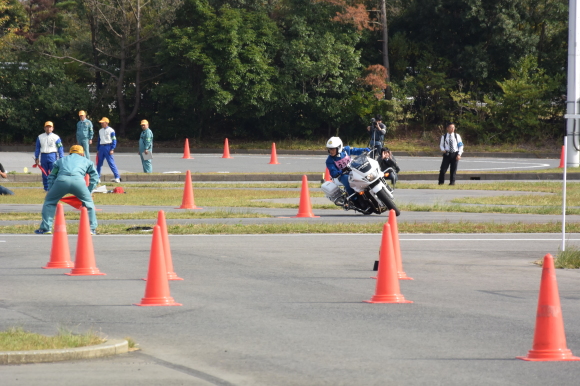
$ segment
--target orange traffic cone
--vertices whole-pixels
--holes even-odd
[[[188,170],[186,173],[186,178],[184,186],[184,191],[182,201],[181,207],[175,209],[204,209],[196,206],[195,207],[194,198],[192,184],[190,171]]]
[[[83,207],[82,206],[80,219],[74,268],[70,272],[65,275],[77,276],[100,275],[106,275],[105,273],[101,273],[96,266],[94,253],[94,249],[90,232],[90,228],[87,208]]]
[[[163,245],[163,249],[165,260],[168,280],[183,280],[182,278],[178,277],[174,270],[172,261],[172,257],[169,240],[166,222],[164,213],[163,209],[158,212],[158,218],[157,225],[159,225],[161,230]]]
[[[149,265],[145,295],[137,306],[181,306],[182,304],[176,303],[170,295],[169,284],[167,276],[167,272],[163,250],[163,244],[161,230],[159,225],[154,226]]]
[[[392,234],[392,238],[397,267],[398,278],[401,280],[415,280],[412,278],[407,276],[405,272],[403,271],[401,250],[400,249],[400,244],[398,228],[395,211],[392,208],[389,212],[389,217],[388,222],[390,226]]]
[[[279,164],[278,159],[277,161],[276,147],[275,143],[272,143],[271,158],[269,164]]]
[[[331,181],[332,179],[330,175],[330,173],[328,168],[326,168],[324,176],[324,181]]]
[[[225,140],[224,146],[224,150],[222,158],[234,158],[230,156],[229,145],[227,137]]]
[[[190,156],[190,152],[188,138],[185,139],[184,149],[184,153],[182,159],[192,159],[194,158]]]
[[[528,353],[528,357],[516,357],[519,359],[530,361],[580,361],[580,358],[573,356],[571,351],[567,347],[558,289],[553,258],[549,253],[544,258],[537,310],[533,347]]]
[[[564,166],[566,155],[566,153],[565,146],[562,146],[561,153],[559,168],[564,168],[565,164]]]
[[[372,299],[364,302],[369,303],[412,303],[412,301],[405,300],[404,296],[400,292],[400,288],[398,278],[392,239],[390,225],[385,222],[383,229],[382,239],[375,294]]]
[[[46,266],[41,268],[47,269],[68,268],[72,268],[74,265],[70,257],[70,252],[66,227],[63,204],[57,204],[55,219],[53,227],[53,232],[52,245],[50,259]]]
[[[299,210],[297,216],[293,216],[293,218],[307,217],[314,218],[321,217],[319,216],[315,216],[312,211],[311,206],[309,193],[307,176],[303,175],[302,179],[301,198],[300,196]]]
[[[87,188],[89,185],[89,175],[87,174],[86,173],[84,178]]]

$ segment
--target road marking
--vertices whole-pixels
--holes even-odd
[[[194,234],[180,235],[168,235],[172,237],[300,237],[339,236],[343,237],[350,236],[380,236],[382,233],[356,233],[352,234],[340,233],[316,233],[312,234],[245,234],[205,235],[206,234],[199,235]],[[438,234],[443,237],[435,238],[405,238],[406,235],[399,239],[402,241],[562,241],[561,237],[549,238],[497,238],[498,234],[494,234],[496,238],[486,238],[485,236],[491,234],[481,234],[482,238],[443,238],[451,234]],[[94,237],[97,239],[109,237],[145,237],[152,238],[151,234],[119,235],[102,235],[100,234]],[[28,234],[18,234],[14,235],[6,234],[1,237],[39,237],[38,235]],[[580,238],[566,238],[567,241],[580,241]],[[469,234],[470,237],[479,234]],[[77,235],[68,235],[72,237]]]

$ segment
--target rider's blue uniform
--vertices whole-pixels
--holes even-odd
[[[349,146],[345,146],[340,154],[334,157],[329,155],[326,161],[326,165],[332,178],[339,178],[340,181],[344,186],[348,194],[351,195],[355,192],[350,186],[348,179],[348,174],[342,174],[342,170],[347,166],[350,160],[350,155],[359,155],[363,153],[367,149],[363,148],[350,148]]]

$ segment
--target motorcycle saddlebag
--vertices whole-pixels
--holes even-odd
[[[328,199],[329,198],[333,202],[342,195],[342,193],[339,187],[332,181],[327,181],[323,183],[321,187]]]

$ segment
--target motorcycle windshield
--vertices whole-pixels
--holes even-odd
[[[367,156],[364,154],[357,156],[351,163],[351,168],[356,169],[364,173],[370,170],[371,166]]]

